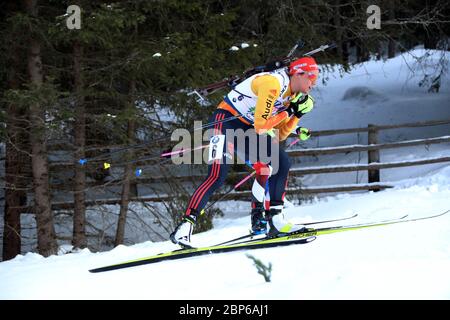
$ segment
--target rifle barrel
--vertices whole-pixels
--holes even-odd
[[[304,54],[305,56],[309,56],[321,51],[325,51],[327,49],[336,47],[336,44],[334,43],[331,44],[323,45],[318,48]]]

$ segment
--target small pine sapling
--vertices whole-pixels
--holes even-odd
[[[253,260],[255,266],[259,274],[261,274],[264,278],[266,282],[270,282],[271,280],[272,263],[271,265],[270,261],[267,267],[261,260],[260,260],[249,254],[245,255],[250,259]]]

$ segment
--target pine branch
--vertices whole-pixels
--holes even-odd
[[[269,261],[269,263],[267,266],[260,260],[249,254],[245,255],[254,262],[254,266],[255,266],[259,274],[263,276],[266,282],[271,282],[271,277],[272,265]]]

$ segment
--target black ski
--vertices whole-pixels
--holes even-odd
[[[357,224],[336,226],[320,228],[307,228],[296,231],[283,235],[283,236],[299,238],[303,237],[312,236],[316,236],[344,231],[348,231],[372,227],[381,226],[405,222],[409,222],[434,218],[447,214],[450,210],[444,212],[439,214],[416,218],[408,219],[404,219],[408,217],[407,215],[397,218]],[[270,238],[264,234],[261,238],[255,239],[245,240],[235,244],[250,243],[256,241],[261,241]],[[242,239],[236,238],[225,243],[228,243],[237,241]],[[243,239],[249,238],[248,234],[247,236],[239,237]]]
[[[248,238],[251,240],[255,238],[256,239],[263,239],[267,236],[266,235],[265,233],[261,234],[257,234],[251,233],[245,235],[217,244],[216,245],[216,246],[228,244],[234,242],[241,240],[248,239]],[[298,225],[310,225],[321,224],[325,223],[332,222],[342,221],[354,218],[359,215],[358,214],[354,214],[354,215],[347,217],[340,218],[328,220],[322,220],[295,224]]]
[[[438,214],[409,219],[405,219],[409,215],[405,215],[399,218],[395,219],[391,219],[372,222],[349,225],[345,225],[329,227],[321,228],[314,229],[302,230],[288,234],[287,237],[290,239],[307,237],[312,236],[316,236],[346,231],[356,230],[374,227],[392,225],[394,224],[410,222],[423,220],[440,217],[450,212],[450,210],[448,210]]]
[[[405,219],[407,215],[398,218],[365,223],[319,228],[307,228],[294,232],[280,235],[273,238],[266,237],[262,239],[254,239],[247,241],[225,245],[218,245],[206,247],[187,249],[181,249],[144,258],[108,266],[93,269],[88,271],[95,273],[114,270],[158,262],[168,260],[173,260],[215,253],[219,253],[243,250],[267,248],[291,245],[296,244],[305,244],[315,240],[317,236],[322,235],[354,230],[395,224],[422,220],[434,218],[447,214],[450,210],[441,213],[417,218]]]
[[[340,218],[327,220],[314,221],[305,223],[298,223],[295,225],[307,225],[320,224],[332,222],[342,221],[354,218],[358,216],[358,214],[354,214],[354,215],[347,217]]]
[[[244,243],[221,246],[216,246],[186,249],[181,249],[144,258],[108,266],[88,270],[92,273],[96,273],[115,270],[148,264],[156,263],[161,261],[174,260],[217,253],[221,253],[244,250],[267,248],[286,246],[297,244],[306,244],[311,242],[317,238],[313,236],[311,237],[306,237],[294,239],[280,238],[269,239],[248,243]]]

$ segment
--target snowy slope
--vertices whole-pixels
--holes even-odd
[[[0,299],[276,299],[450,299],[450,214],[436,219],[321,236],[311,244],[247,251],[265,263],[273,263],[272,281],[267,284],[259,274],[244,251],[170,261],[98,274],[89,274],[88,269],[172,250],[176,247],[169,242],[150,243],[146,242],[128,247],[120,246],[108,252],[92,253],[86,249],[76,253],[46,258],[34,253],[19,256],[12,260],[0,263]],[[430,176],[402,182],[396,189],[360,195],[343,195],[322,199],[311,204],[287,209],[288,217],[294,222],[325,218],[334,218],[354,212],[360,214],[351,223],[398,217],[404,214],[414,217],[440,212],[450,208],[450,165]],[[207,245],[246,233],[249,226],[249,217],[216,219],[214,230],[193,236],[196,245]]]

